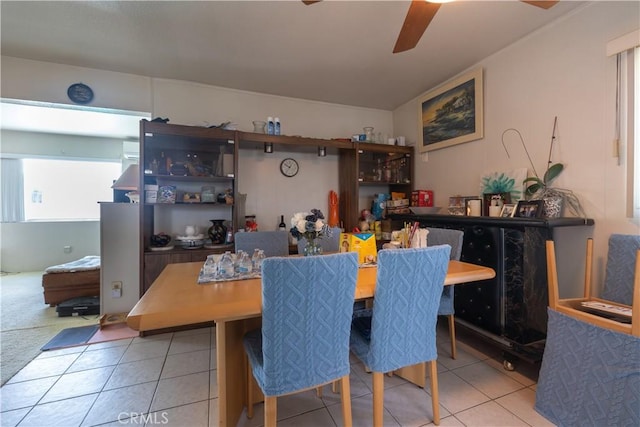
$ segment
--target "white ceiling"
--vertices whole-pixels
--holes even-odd
[[[300,1],[103,1],[39,2],[2,0],[1,9],[1,55],[163,78],[176,79],[263,93],[349,105],[391,110],[452,77],[486,57],[587,2],[562,1],[548,11],[517,1],[461,1],[442,5],[416,49],[393,55],[392,50],[409,6],[409,1],[324,1],[307,6]]]

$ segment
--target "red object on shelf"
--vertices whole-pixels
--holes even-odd
[[[338,194],[333,190],[329,192],[329,207],[328,224],[330,227],[334,227],[338,226],[339,222],[338,215]]]
[[[411,206],[420,207],[433,207],[434,199],[433,195],[433,191],[429,190],[415,190],[417,191],[412,191],[411,196]]]

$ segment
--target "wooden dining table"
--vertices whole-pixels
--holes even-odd
[[[246,363],[242,341],[244,333],[261,325],[261,278],[197,284],[198,276],[203,262],[168,264],[152,285],[128,314],[127,323],[130,328],[142,332],[206,323],[215,321],[219,417],[219,426],[236,426],[245,404],[247,380]],[[458,261],[450,261],[444,285],[453,285],[490,279],[496,276],[491,268]],[[355,300],[374,298],[377,271],[375,267],[359,268],[356,289]],[[424,388],[425,379],[424,363],[394,372]],[[258,388],[254,394],[258,402],[264,398]]]

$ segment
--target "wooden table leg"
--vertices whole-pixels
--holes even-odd
[[[405,367],[399,369],[394,372],[395,374],[420,387],[425,389],[426,383],[426,367],[424,362],[418,364]]]
[[[218,389],[219,423],[220,427],[236,426],[241,415],[245,404],[246,390],[246,359],[242,342],[242,338],[247,331],[260,326],[261,318],[254,318],[232,321],[216,322],[216,348]]]

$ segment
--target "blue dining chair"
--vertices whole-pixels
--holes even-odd
[[[253,417],[252,377],[265,395],[265,426],[275,426],[277,418],[277,396],[314,388],[341,379],[341,396],[344,426],[351,426],[349,339],[358,268],[357,253],[351,252],[319,256],[299,257],[278,257],[266,258],[262,265],[262,328],[246,333],[243,342],[249,363],[248,372],[247,417]]]
[[[431,390],[433,422],[438,425],[440,421],[436,361],[437,357],[436,336],[437,312],[447,271],[451,247],[447,245],[399,250],[382,249],[378,254],[377,278],[373,305],[372,309],[360,310],[354,313],[350,342],[351,351],[373,372],[373,423],[374,427],[383,426],[384,374],[404,367],[430,361],[430,384]]]
[[[593,241],[588,238],[585,265],[585,284],[583,297],[560,298],[555,246],[552,240],[546,242],[549,301],[546,341],[536,389],[535,410],[557,426],[640,426],[640,235],[612,234],[609,239],[604,286],[601,299],[592,295]],[[592,302],[623,305],[631,308],[630,319],[582,308],[581,302]]]
[[[331,231],[331,236],[324,236],[318,239],[318,241],[324,253],[333,253],[339,251],[340,238],[341,228],[337,227],[330,228]],[[307,240],[303,237],[304,238],[298,239],[298,254],[303,254],[305,248],[307,244]]]
[[[264,250],[265,257],[282,256],[289,256],[289,233],[282,231],[260,231],[258,232],[238,232],[234,234],[235,251],[243,250],[251,256],[255,248]]]
[[[447,244],[451,246],[450,260],[460,261],[463,243],[464,232],[459,230],[438,228],[427,228],[428,232],[427,237],[427,246],[433,246]],[[442,293],[440,303],[438,310],[438,316],[447,316],[451,346],[451,355],[452,359],[456,359],[457,354],[456,349],[455,326],[454,291],[453,286],[444,286]]]

